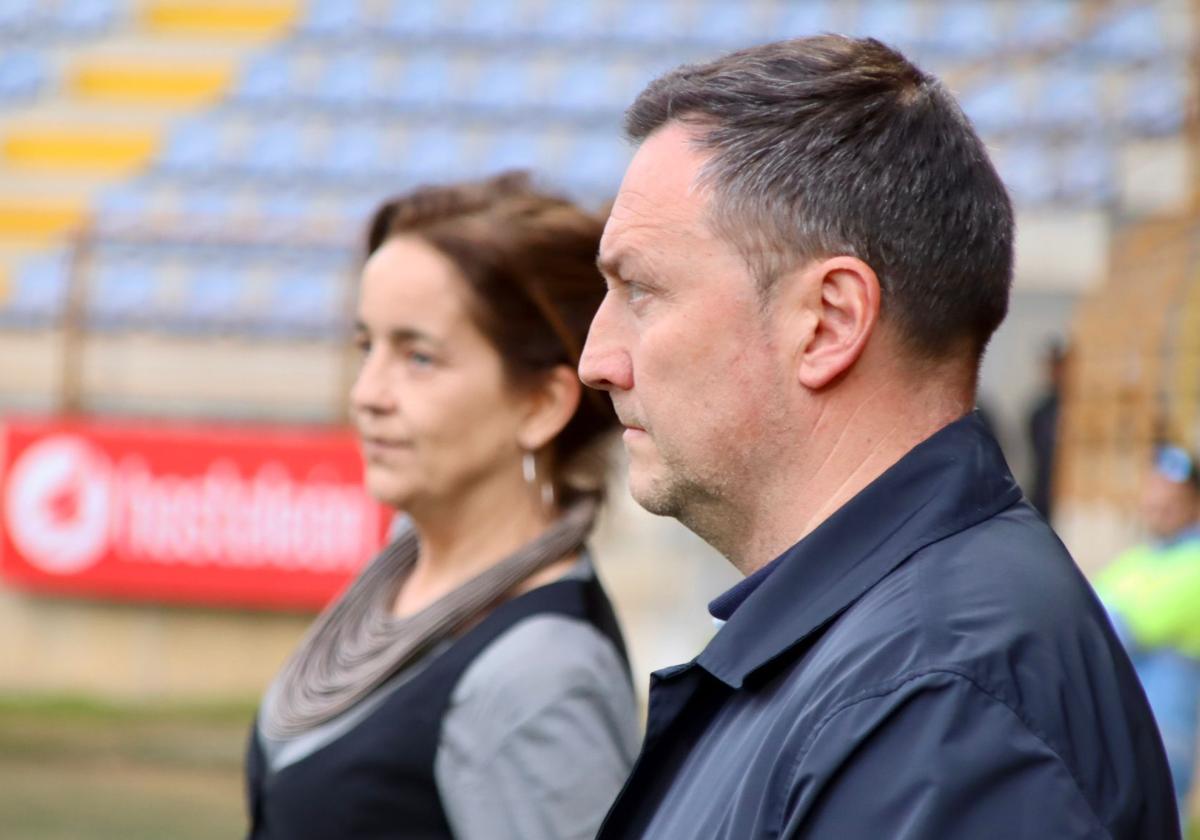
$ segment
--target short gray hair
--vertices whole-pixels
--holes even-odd
[[[813,258],[846,254],[866,261],[881,279],[884,316],[893,320],[908,346],[923,358],[938,359],[960,352],[965,341],[977,360],[1007,311],[1013,259],[1013,212],[1008,195],[970,123],[940,82],[879,41],[827,35],[756,46],[701,65],[685,65],[653,81],[637,98],[626,114],[626,134],[639,143],[671,120],[693,127],[699,147],[712,155],[700,178],[714,188],[709,218],[715,230],[739,249],[766,295],[782,272]]]

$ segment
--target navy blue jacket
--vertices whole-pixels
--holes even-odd
[[[1178,814],[1161,742],[1137,678],[1090,587],[1050,528],[1022,497],[994,440],[973,414],[941,430],[914,450],[774,563],[695,661],[653,674],[647,733],[641,756],[601,830],[600,838],[690,839],[813,838],[843,840],[1110,838],[1114,840],[1172,840],[1179,837]]]

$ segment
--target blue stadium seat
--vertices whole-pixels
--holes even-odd
[[[993,52],[1004,46],[1005,38],[996,14],[995,4],[978,0],[940,4],[935,24],[931,29],[931,37],[928,47],[932,51],[958,56],[974,56]]]
[[[0,0],[0,34],[22,34],[39,28],[44,22],[45,10],[39,0]]]
[[[681,22],[676,15],[674,6],[662,0],[630,0],[615,15],[612,32],[614,38],[622,42],[638,45],[653,45],[658,46],[675,43],[681,40]]]
[[[479,41],[498,42],[518,40],[528,35],[531,29],[530,10],[524,0],[472,0],[446,25],[454,35]]]
[[[274,122],[260,127],[253,137],[248,147],[242,151],[238,165],[239,169],[252,177],[281,181],[291,181],[301,177],[309,161],[303,145],[308,130],[305,125],[289,122]]]
[[[809,2],[788,2],[780,3],[774,20],[768,28],[771,37],[788,38],[808,36],[835,30],[837,24],[831,2],[824,0],[809,0]]]
[[[162,171],[186,175],[207,175],[226,166],[225,154],[226,146],[222,128],[212,120],[201,117],[184,121],[173,129],[157,164]]]
[[[692,5],[692,18],[688,27],[688,38],[706,46],[733,48],[739,48],[767,40],[767,35],[755,18],[755,8],[752,4],[732,3],[720,0],[711,1]]]
[[[378,175],[386,157],[385,145],[379,131],[369,126],[353,125],[331,134],[327,148],[316,163],[317,171],[321,176],[337,180],[345,179],[359,181],[368,180]]]
[[[57,29],[68,34],[80,36],[95,35],[111,28],[127,11],[127,4],[116,0],[61,0],[53,6],[49,22]]]
[[[1111,20],[1101,26],[1082,44],[1081,49],[1086,52],[1094,53],[1103,58],[1122,60],[1150,59],[1162,54],[1167,43],[1158,9],[1151,5],[1146,4],[1115,11]]]
[[[289,104],[295,96],[295,75],[291,59],[287,54],[271,52],[257,57],[244,69],[232,94],[233,99],[249,104],[272,107]]]
[[[162,313],[158,299],[160,288],[158,273],[160,267],[151,261],[124,255],[98,258],[88,284],[87,303],[87,319],[92,326],[102,329],[137,327],[156,323]]]
[[[405,147],[402,162],[398,168],[410,181],[420,183],[435,182],[461,176],[467,166],[462,136],[453,130],[444,128],[429,128],[417,132],[410,137]]]
[[[427,109],[444,107],[451,96],[454,70],[446,53],[434,52],[423,52],[409,57],[398,79],[383,88],[381,94],[387,103],[399,108]]]
[[[570,113],[619,114],[629,103],[628,93],[617,83],[615,66],[610,61],[600,58],[584,58],[570,63],[552,86],[548,101],[555,109]]]
[[[1180,68],[1153,69],[1146,71],[1131,79],[1124,94],[1121,121],[1126,130],[1138,135],[1158,136],[1177,133],[1184,127],[1188,104],[1188,91],[1185,81],[1188,71],[1185,66]]]
[[[302,337],[329,336],[342,333],[348,324],[344,304],[345,285],[348,281],[342,274],[329,268],[322,271],[284,267],[279,274],[270,280],[268,297],[258,317],[261,327],[268,333]]]
[[[902,49],[909,49],[916,42],[919,31],[917,25],[917,13],[910,0],[867,0],[860,5],[858,18],[849,29],[855,35],[875,38],[889,45]]]
[[[984,134],[999,133],[1016,129],[1020,126],[1024,112],[1020,87],[1017,81],[1011,78],[997,78],[965,92],[961,99],[962,107],[978,130]]]
[[[1002,150],[995,155],[998,170],[1015,203],[1019,205],[1033,205],[1042,204],[1053,198],[1056,188],[1056,174],[1044,143],[1030,143],[1022,144]]]
[[[602,0],[574,0],[574,2],[563,2],[551,3],[531,24],[532,34],[552,42],[574,42],[603,39],[607,32],[608,22],[605,14],[608,7]]]
[[[611,198],[616,192],[632,152],[629,146],[616,133],[583,133],[575,138],[565,157],[567,164],[562,173],[563,179],[574,189],[589,197],[604,199]]]
[[[475,83],[471,87],[465,103],[473,107],[488,110],[522,108],[537,104],[543,101],[541,82],[538,77],[536,65],[523,58],[504,55],[482,66]]]
[[[30,50],[16,49],[0,54],[0,102],[11,104],[16,101],[34,98],[46,88],[50,79],[50,69],[44,55]]]
[[[178,213],[195,225],[203,227],[220,227],[229,223],[235,203],[228,190],[218,187],[211,188],[195,188],[185,191],[180,197],[178,204]]]
[[[1033,124],[1044,128],[1081,130],[1101,128],[1105,120],[1104,105],[1096,74],[1085,69],[1067,66],[1046,66],[1039,83],[1030,112]]]
[[[378,24],[382,32],[390,37],[414,40],[424,39],[444,32],[446,23],[443,12],[449,8],[449,4],[429,2],[414,2],[410,0],[393,0],[389,11]]]
[[[487,145],[483,158],[483,169],[490,173],[516,168],[521,169],[544,170],[546,155],[545,151],[546,139],[545,131],[515,129],[510,131],[505,131],[493,136]]]
[[[27,257],[16,269],[11,280],[12,284],[7,295],[0,302],[0,323],[14,326],[31,327],[43,327],[53,325],[61,319],[66,306],[70,274],[70,255],[65,251],[56,250]]]
[[[1106,144],[1093,140],[1072,144],[1064,150],[1064,155],[1056,168],[1059,175],[1055,197],[1064,202],[1075,205],[1093,205],[1110,201],[1115,193],[1116,170],[1113,160],[1113,150]]]
[[[340,38],[358,36],[367,28],[364,14],[357,0],[310,0],[306,13],[298,25],[298,33],[319,38]]]
[[[379,95],[380,85],[376,78],[376,65],[371,55],[353,54],[337,55],[325,64],[315,87],[314,100],[322,106],[340,108],[370,105]]]
[[[1017,4],[1015,11],[1016,18],[1008,36],[1008,47],[1015,49],[1027,49],[1068,42],[1075,37],[1076,25],[1080,16],[1078,4],[1061,0],[1055,0],[1055,2],[1028,2]]]
[[[179,322],[182,327],[207,331],[236,329],[244,325],[247,314],[245,310],[247,279],[232,262],[227,261],[214,265],[196,265],[184,277],[183,294],[179,304]]]

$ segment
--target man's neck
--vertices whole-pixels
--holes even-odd
[[[801,438],[804,451],[755,496],[744,515],[730,519],[743,523],[723,552],[744,575],[752,573],[804,538],[924,440],[972,410],[971,400],[932,395],[927,399],[892,399],[888,389],[881,389],[851,407],[839,409],[835,404],[821,414]]]

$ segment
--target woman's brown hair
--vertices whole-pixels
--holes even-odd
[[[606,292],[595,262],[605,219],[589,213],[568,200],[536,189],[526,172],[508,172],[485,180],[441,186],[426,186],[382,204],[369,224],[366,247],[368,257],[394,236],[417,235],[453,262],[472,290],[474,321],[501,356],[508,376],[516,387],[534,384],[555,367],[565,364],[576,371],[590,324]],[[573,416],[550,445],[553,452],[553,482],[558,500],[565,504],[582,494],[602,495],[605,477],[605,461],[598,449],[604,435],[618,425],[610,401],[601,394],[586,389]]]

